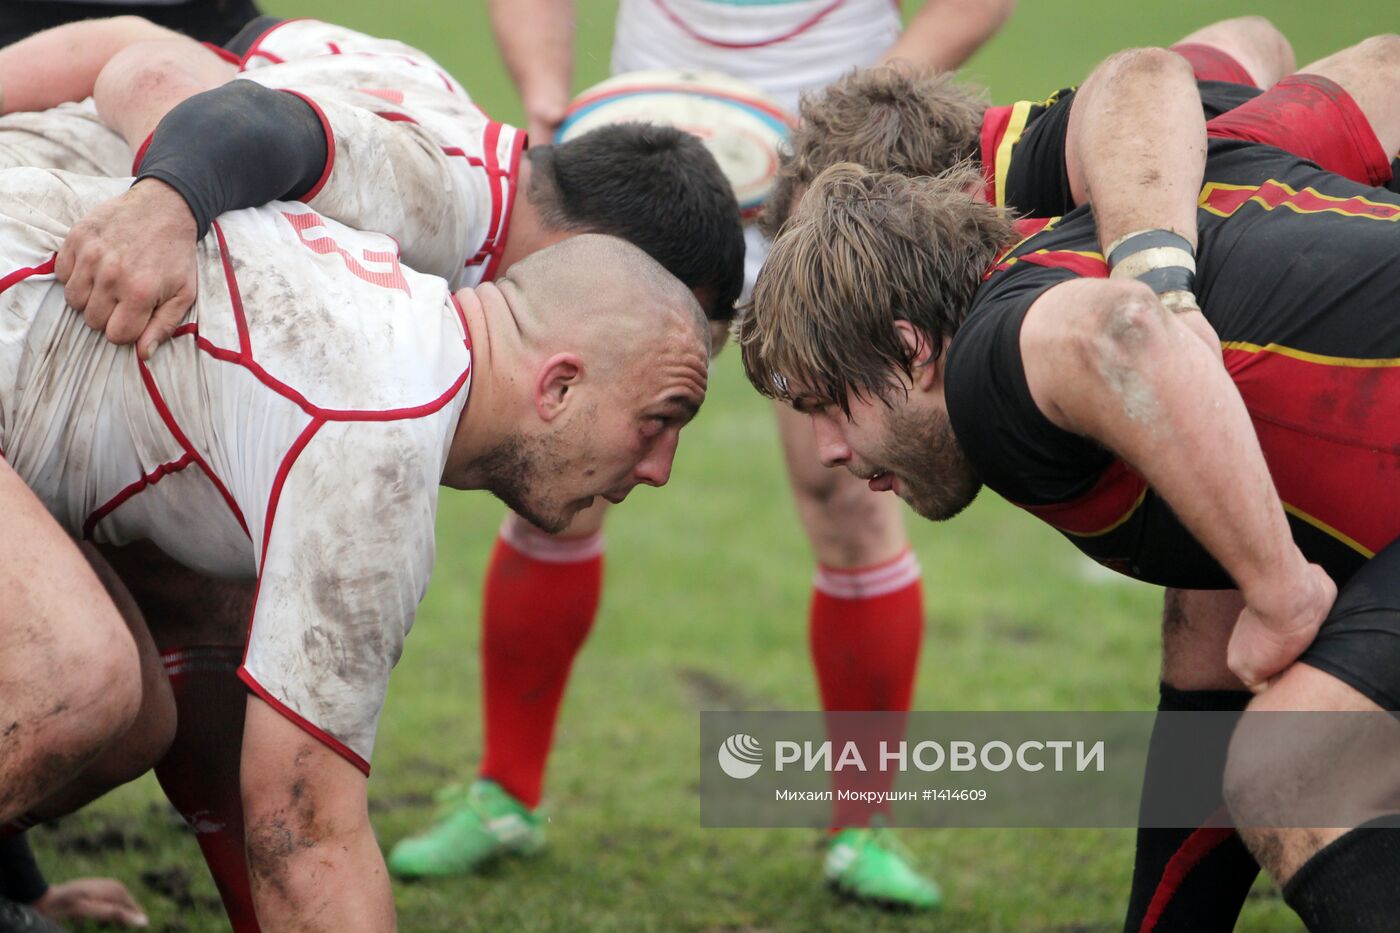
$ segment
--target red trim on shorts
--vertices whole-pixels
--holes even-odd
[[[273,64],[280,63],[284,61],[281,57],[274,54],[262,51],[260,47],[272,33],[292,23],[309,21],[309,16],[289,19],[273,24],[259,36],[251,45],[239,63],[240,70],[246,70],[249,60],[256,56],[263,57]]]
[[[336,154],[336,148],[334,132],[322,108],[310,97],[299,91],[284,88],[280,91],[296,97],[306,103],[314,112],[321,124],[326,140],[326,157],[323,170],[318,179],[308,191],[296,200],[304,203],[309,202],[319,194],[329,178],[334,166]]]
[[[748,49],[759,48],[780,43],[796,36],[809,29],[844,4],[846,0],[835,0],[787,32],[766,39],[749,42],[730,42],[705,36],[692,27],[670,8],[664,0],[651,0],[655,5],[683,32],[697,41],[714,47],[730,49]]]
[[[217,490],[229,508],[245,534],[251,539],[246,521],[237,503],[225,485],[196,450],[180,427],[163,399],[146,363],[138,358],[137,362],[142,380],[153,405],[176,441],[187,454],[191,456]]]
[[[45,262],[36,266],[19,268],[0,278],[0,294],[20,282],[35,275],[53,274],[56,261],[56,252]]]
[[[1174,44],[1169,49],[1187,60],[1197,81],[1219,81],[1257,87],[1258,85],[1255,79],[1236,58],[1219,48],[1208,44],[1195,42]]]
[[[238,678],[261,700],[275,711],[320,742],[354,766],[368,778],[370,772],[370,764],[342,743],[301,716],[279,701],[259,683],[246,668],[240,666],[237,673]]]
[[[140,166],[153,140],[155,130],[152,131],[138,148],[133,159],[131,173],[133,176],[139,174]]]
[[[1197,829],[1186,839],[1169,860],[1160,879],[1138,933],[1152,933],[1175,894],[1190,873],[1212,852],[1227,841],[1236,831],[1231,828],[1213,828],[1203,827]]]
[[[1012,106],[990,107],[984,112],[980,134],[980,154],[982,173],[985,182],[982,194],[986,203],[995,204],[996,179],[995,174],[996,154],[1007,131],[1013,108]]]
[[[1365,185],[1384,186],[1392,179],[1391,155],[1385,152],[1362,109],[1342,86],[1321,75],[1299,74],[1288,76],[1257,97],[1207,123],[1209,137],[1236,139],[1276,146],[1317,164],[1324,169]]]
[[[208,42],[199,43],[207,50],[213,53],[223,61],[236,66],[241,66],[242,60],[239,56],[228,50],[216,44]]]
[[[92,512],[84,522],[81,534],[83,539],[89,539],[98,523],[123,504],[142,491],[155,485],[164,477],[181,471],[195,462],[195,457],[188,451],[179,458],[160,465],[150,472],[121,490]]]

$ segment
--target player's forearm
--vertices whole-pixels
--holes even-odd
[[[129,45],[142,41],[175,37],[179,35],[137,16],[119,16],[106,19],[88,20],[65,24],[33,35],[0,49],[0,90],[3,94],[0,112],[32,111],[48,109],[66,101],[79,101],[91,96],[97,77],[111,58]]]
[[[558,124],[569,101],[572,76],[575,9],[574,0],[490,0],[490,15],[499,50],[519,93],[530,127],[537,132],[550,131]],[[550,139],[534,139],[535,144],[549,143]]]
[[[367,817],[359,827],[351,832],[326,833],[312,842],[297,835],[288,827],[297,819],[289,814],[286,820],[262,825],[263,836],[255,841],[249,826],[250,879],[259,924],[264,933],[382,933],[395,929],[393,898],[387,871]],[[255,855],[253,845],[261,845],[265,851]]]
[[[1123,236],[1143,229],[1167,229],[1196,244],[1196,206],[1205,166],[1206,132],[1199,94],[1189,65],[1181,57],[1162,49],[1135,49],[1112,56],[1096,69],[1074,97],[1066,143],[1066,161],[1075,203],[1092,202],[1101,244],[1105,249]]]
[[[1062,318],[1028,316],[1021,338],[1028,379],[1038,406],[1059,426],[1099,441],[1135,467],[1236,582],[1248,601],[1299,579],[1306,563],[1295,544],[1246,408],[1232,381],[1213,354],[1141,284],[1082,281],[1058,288],[1065,312]]]
[[[394,929],[393,900],[387,872],[368,818],[366,778],[358,769],[255,696],[248,697],[241,765],[249,874],[258,920],[264,933],[292,933],[362,931],[377,933]]]
[[[952,70],[958,68],[997,32],[1010,16],[1015,6],[1015,0],[927,0],[905,29],[900,38],[882,57],[882,61],[906,60],[923,70]]]

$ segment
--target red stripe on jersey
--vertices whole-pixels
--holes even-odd
[[[786,32],[760,40],[745,42],[732,42],[705,36],[687,23],[669,7],[665,0],[653,0],[654,4],[682,31],[695,40],[714,47],[732,49],[747,49],[758,48],[776,44],[795,37],[815,25],[835,10],[844,5],[845,0],[834,0],[811,16]]]
[[[239,359],[251,358],[251,341],[235,274],[232,266],[231,255],[220,225],[217,221],[212,221],[211,225],[214,231],[221,256],[221,261],[233,309],[236,329],[239,341]],[[193,333],[199,333],[196,326]]]
[[[249,60],[256,56],[264,58],[273,63],[280,63],[284,60],[279,56],[261,50],[261,46],[273,33],[282,28],[293,23],[308,21],[307,17],[289,19],[273,24],[258,37],[251,45],[240,63],[240,70],[246,70]]]
[[[326,42],[327,46],[331,55],[341,55],[341,48],[334,42]]]
[[[1101,475],[1093,487],[1081,496],[1067,502],[1042,505],[1017,505],[1059,530],[1080,536],[1092,536],[1106,533],[1114,529],[1134,513],[1143,501],[1147,488],[1146,480],[1124,461],[1115,460]]]
[[[37,266],[19,268],[0,278],[0,294],[22,281],[36,275],[53,274],[56,261],[56,253],[45,262]]]
[[[1039,250],[1000,261],[983,275],[984,281],[996,273],[1001,272],[1020,262],[1045,267],[1066,269],[1081,277],[1092,278],[1108,278],[1108,265],[1100,254],[1096,253],[1061,250]]]
[[[400,112],[388,111],[375,111],[376,115],[386,120],[393,122],[405,122],[416,125],[418,121],[406,114]]]
[[[297,199],[304,203],[309,203],[321,191],[331,175],[335,163],[336,149],[334,132],[323,110],[313,99],[298,91],[283,88],[281,92],[290,94],[305,102],[314,112],[321,124],[326,141],[326,157],[322,173],[310,189]]]
[[[176,441],[185,452],[190,455],[215,487],[229,508],[245,534],[251,538],[246,521],[237,503],[225,485],[195,449],[179,425],[162,397],[146,363],[138,358],[137,362],[144,386],[157,412]]]
[[[208,42],[200,42],[202,46],[225,62],[239,67],[242,63],[241,58],[232,52],[218,45]]]
[[[508,236],[514,200],[517,194],[517,179],[520,158],[524,148],[525,138],[523,134],[517,133],[513,139],[509,167],[504,177],[494,180],[494,185],[506,187],[505,199],[501,209],[500,229],[492,242],[489,258],[483,271],[483,281],[492,280],[498,272]],[[488,152],[488,159],[495,151],[494,142]],[[495,124],[499,130],[501,124]]]
[[[980,136],[980,157],[984,182],[983,197],[989,203],[995,204],[995,191],[996,181],[995,174],[996,154],[1007,131],[1013,110],[1013,106],[990,107],[984,112]]]
[[[370,764],[346,746],[287,707],[268,692],[252,675],[244,666],[238,669],[238,677],[255,695],[275,711],[354,766],[368,778],[371,770]]]
[[[92,512],[84,522],[81,535],[85,540],[90,538],[96,526],[113,511],[137,494],[159,482],[163,477],[180,471],[195,462],[194,456],[187,452],[177,459],[160,465],[150,472],[124,488]]]
[[[1198,203],[1207,211],[1227,218],[1251,201],[1268,211],[1283,207],[1302,214],[1317,213],[1333,213],[1345,216],[1395,222],[1400,221],[1400,205],[1370,200],[1359,196],[1345,198],[1325,195],[1312,188],[1297,190],[1286,184],[1272,179],[1258,186],[1236,186],[1210,183],[1202,190]]]
[[[471,367],[469,363],[449,388],[436,399],[421,405],[397,409],[374,410],[328,409],[314,405],[298,390],[267,372],[254,358],[248,344],[244,342],[247,331],[246,315],[227,243],[220,232],[218,240],[229,295],[242,349],[236,352],[217,346],[199,334],[197,325],[184,325],[176,334],[193,334],[198,348],[213,358],[242,366],[268,388],[295,404],[312,417],[325,421],[360,421],[381,422],[424,417],[438,412],[455,397],[470,377]]]
[[[472,167],[485,168],[485,163],[482,159],[469,155],[459,147],[441,147],[441,151],[446,155],[450,157],[459,157],[465,159]]]
[[[1392,479],[1400,473],[1400,446],[1395,445],[1392,413],[1400,409],[1400,366],[1391,361],[1351,360],[1325,357],[1297,358],[1289,348],[1250,348],[1225,345],[1225,363],[1251,415],[1263,452],[1281,499],[1295,512],[1304,512],[1312,524],[1354,548],[1376,553],[1400,534],[1400,488]]]
[[[393,104],[400,105],[404,102],[405,96],[402,91],[385,88],[370,88],[363,87],[355,89],[357,92],[377,97]]]
[[[250,625],[243,656],[243,663],[237,675],[257,696],[285,718],[349,762],[368,777],[371,765],[347,746],[301,716],[273,696],[247,669],[247,646],[251,643],[252,629]],[[314,418],[290,446],[279,467],[271,489],[263,530],[263,545],[259,560],[259,580],[255,592],[253,614],[255,618],[257,601],[260,594],[263,567],[283,486],[296,460],[325,422]]]

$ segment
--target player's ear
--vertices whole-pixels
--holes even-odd
[[[536,410],[542,420],[549,422],[560,416],[572,402],[584,373],[583,361],[574,353],[560,353],[547,358],[538,370],[534,390],[534,402]]]
[[[932,343],[928,335],[907,321],[897,320],[894,325],[913,360],[913,380],[915,388],[926,389],[936,384],[941,378],[941,361],[944,355],[941,351],[935,356]],[[946,340],[941,350],[946,351]]]

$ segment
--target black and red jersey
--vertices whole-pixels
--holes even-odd
[[[1060,216],[1074,209],[1065,155],[1070,115],[1076,88],[1065,88],[1041,101],[1023,101],[1007,106],[989,108],[984,116],[981,140],[981,151],[987,199],[998,206],[1006,206],[1024,216],[1039,217]],[[1197,80],[1207,122],[1261,94],[1257,87],[1215,80]]]
[[[1204,188],[1200,194],[1197,295],[1224,346],[1225,363],[1251,415],[1298,544],[1340,583],[1400,532],[1400,195],[1340,178],[1273,147],[1216,138],[1210,144]],[[1136,471],[1097,443],[1056,427],[1034,406],[1026,383],[1019,345],[1020,324],[1032,303],[1048,288],[1075,277],[1107,275],[1090,212],[1086,207],[1053,222],[1000,257],[975,297],[972,310],[949,349],[946,379],[948,409],[956,437],[987,486],[1051,524],[1085,553],[1108,566],[1148,582],[1193,588],[1230,586],[1229,579]]]

